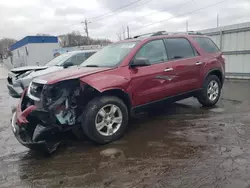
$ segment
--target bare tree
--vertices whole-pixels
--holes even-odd
[[[8,51],[10,46],[16,42],[16,40],[14,39],[8,38],[4,38],[0,40],[0,55],[1,53],[3,57],[4,54],[7,54],[8,56]]]
[[[73,31],[73,32],[63,35],[58,36],[60,44],[63,47],[82,46],[80,45],[105,45],[111,43],[111,41],[107,39],[93,39],[89,37],[89,39],[87,36],[83,36],[79,31]]]
[[[117,38],[119,41],[122,40],[122,32],[120,30],[116,33],[117,37]]]
[[[36,36],[52,36],[49,34],[37,33]]]

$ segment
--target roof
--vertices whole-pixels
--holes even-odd
[[[26,36],[26,37],[20,40],[12,45],[11,45],[9,49],[12,51],[21,47],[27,44],[32,43],[58,43],[58,38],[54,36]]]

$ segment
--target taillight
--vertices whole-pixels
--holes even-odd
[[[226,60],[225,55],[222,55],[223,60],[225,61]]]

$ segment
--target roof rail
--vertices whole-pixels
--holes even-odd
[[[148,35],[151,36],[155,36],[155,34],[160,33],[166,32],[164,31],[157,31],[159,32],[155,32],[147,33],[135,36],[132,38],[137,38]]]
[[[148,33],[135,36],[132,38],[138,38],[144,36],[148,36],[146,35],[152,36],[167,35],[176,35],[180,34],[191,35],[203,35],[202,33],[194,31],[180,32],[169,32],[169,33],[165,31],[158,31],[156,32]]]
[[[165,31],[159,31],[151,35],[152,36],[165,35],[169,34]]]

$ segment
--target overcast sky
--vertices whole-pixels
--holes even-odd
[[[217,13],[219,13],[219,20],[220,25],[226,25],[250,21],[250,0],[227,0],[223,2],[219,0],[141,0],[123,9],[104,16],[100,16],[113,10],[134,2],[137,0],[0,0],[0,38],[5,37],[20,39],[28,35],[34,35],[38,33],[43,33],[53,35],[58,35],[78,30],[84,34],[84,27],[81,23],[85,18],[92,22],[89,25],[89,29],[90,37],[97,38],[108,38],[112,40],[117,40],[117,34],[121,29],[121,27],[129,25],[132,35],[153,31],[165,30],[172,31],[185,31],[186,27],[186,20],[188,20],[189,30],[196,30],[216,27],[216,21]],[[222,3],[213,6],[217,1]]]

